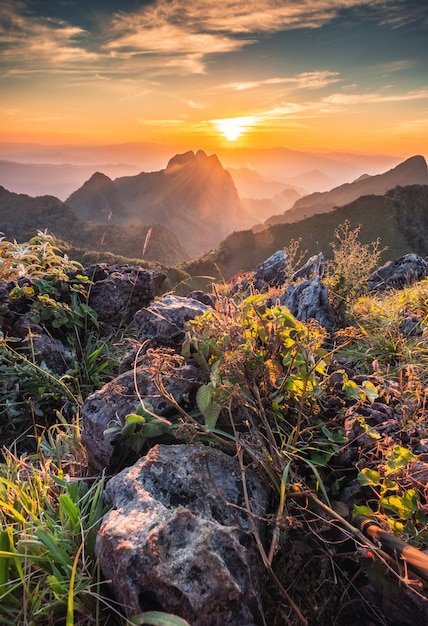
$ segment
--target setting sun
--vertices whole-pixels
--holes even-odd
[[[243,117],[229,118],[214,120],[214,124],[217,129],[227,140],[232,142],[236,140],[251,127],[255,124],[256,118],[252,116],[247,116]]]

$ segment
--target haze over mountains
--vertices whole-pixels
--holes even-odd
[[[312,193],[297,200],[290,210],[285,211],[282,215],[273,216],[266,221],[268,225],[279,223],[290,223],[318,213],[324,213],[332,210],[336,207],[347,204],[360,197],[371,194],[383,194],[397,185],[428,184],[428,174],[426,160],[421,156],[417,155],[408,159],[389,171],[375,176],[363,175],[353,182],[344,184],[329,191]]]
[[[104,259],[108,251],[124,257],[160,263],[171,266],[184,263],[190,273],[212,273],[212,268],[221,268],[222,277],[252,267],[274,250],[288,245],[291,239],[301,237],[305,248],[328,255],[336,226],[347,218],[355,225],[362,224],[371,241],[379,237],[392,253],[416,252],[425,256],[428,246],[427,225],[428,171],[423,156],[414,156],[380,174],[368,175],[366,162],[356,179],[323,192],[310,193],[289,181],[300,181],[311,173],[292,176],[298,165],[283,170],[279,178],[271,178],[250,167],[225,168],[218,156],[199,151],[182,153],[170,158],[165,169],[112,178],[102,171],[94,171],[70,194],[65,203],[53,196],[32,197],[12,192],[0,174],[5,187],[0,189],[0,229],[8,238],[27,239],[38,229],[46,229],[75,247],[97,251]],[[355,172],[360,156],[342,155],[341,169]],[[258,163],[262,168],[275,153],[278,159],[291,157],[288,150],[267,151],[268,159]],[[328,176],[316,169],[312,180],[326,183]],[[331,173],[338,163],[337,159],[323,158],[323,167],[328,161]],[[254,151],[253,162],[260,158],[263,151]],[[294,152],[298,162],[304,157]],[[100,155],[96,150],[90,158]],[[30,167],[44,167],[35,163]]]
[[[178,149],[167,145],[143,142],[95,146],[20,144],[0,142],[0,184],[11,191],[33,195],[55,195],[63,201],[95,172],[99,171],[112,178],[162,170]],[[235,182],[240,198],[271,198],[277,193],[280,185],[295,187],[302,193],[323,191],[353,180],[364,173],[378,174],[400,163],[404,158],[381,155],[359,155],[340,153],[317,154],[280,148],[247,150],[232,148],[225,149],[215,152],[224,168],[236,170],[244,168],[250,172],[246,182],[242,188],[239,176]],[[251,184],[253,193],[258,177],[274,181],[274,186],[270,190],[264,185],[266,195],[248,193],[248,182],[252,175],[254,180]]]

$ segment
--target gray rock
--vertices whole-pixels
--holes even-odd
[[[280,287],[286,282],[287,262],[287,256],[284,250],[278,250],[276,252],[263,262],[256,266],[254,270],[254,281],[263,281],[273,287]]]
[[[322,282],[319,276],[303,281],[295,285],[291,284],[279,298],[280,305],[288,307],[290,311],[299,321],[306,322],[311,318],[317,320],[326,330],[331,331],[335,329],[335,320],[333,310],[329,301],[327,288]]]
[[[326,270],[326,265],[323,253],[322,252],[309,258],[307,262],[298,270],[291,276],[291,281],[294,282],[300,279],[308,279],[314,276],[319,276],[321,279],[324,275]]]
[[[134,314],[142,307],[147,306],[158,294],[166,276],[160,272],[139,267],[126,267],[113,266],[95,274],[102,278],[93,284],[90,291],[89,304],[96,312],[100,323],[109,326],[118,326],[131,322]]]
[[[202,383],[202,372],[194,366],[185,364],[184,359],[175,354],[173,358],[166,352],[149,350],[143,357],[135,369],[123,373],[90,396],[84,403],[81,410],[82,426],[82,441],[87,450],[90,463],[95,470],[100,471],[106,468],[113,469],[125,461],[131,451],[129,439],[113,434],[105,435],[104,431],[116,424],[122,426],[127,415],[136,411],[141,404],[140,397],[152,405],[154,413],[161,416],[168,416],[172,410],[171,404],[160,395],[155,377],[159,375],[165,388],[181,406],[186,406],[190,394],[195,392]]]
[[[162,610],[184,617],[193,626],[261,626],[265,624],[260,602],[262,565],[251,535],[251,528],[246,511],[239,464],[237,460],[214,448],[190,444],[165,446],[157,445],[142,459],[110,480],[105,494],[114,507],[106,517],[99,531],[96,548],[103,574],[111,583],[117,600],[126,607],[129,616],[148,610]],[[256,526],[266,512],[268,491],[254,472],[246,469],[246,484]]]
[[[421,257],[412,253],[403,256],[388,262],[376,270],[369,278],[367,282],[368,289],[371,291],[382,291],[393,288],[398,289],[423,279],[428,275],[428,262]]]
[[[73,360],[73,352],[59,340],[51,337],[43,333],[33,335],[24,342],[29,346],[36,362],[40,365],[44,365],[57,374],[64,375],[71,365]]]
[[[137,331],[137,336],[140,341],[149,340],[151,347],[164,346],[178,348],[184,339],[185,335],[184,330],[186,322],[196,317],[213,308],[198,301],[188,298],[171,295],[168,295],[158,300],[153,302],[148,307],[138,310],[134,317],[134,321]]]

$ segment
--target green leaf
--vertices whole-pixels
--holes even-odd
[[[153,626],[191,626],[188,622],[180,617],[168,613],[156,611],[150,611],[135,616],[130,619],[130,623],[136,626],[141,626],[146,624]]]
[[[364,399],[364,394],[358,385],[354,381],[348,380],[343,383],[342,389],[346,394],[348,398],[357,400]]]
[[[387,509],[391,510],[398,515],[401,520],[409,520],[418,510],[418,494],[416,489],[410,489],[405,491],[401,497],[397,495],[393,495],[386,497],[382,497],[379,501],[380,505]]]
[[[365,486],[379,486],[381,483],[381,478],[380,473],[376,471],[368,468],[363,468],[358,475],[357,479],[360,485]]]
[[[211,403],[203,415],[205,424],[207,427],[212,429],[216,427],[217,422],[219,415],[221,411],[221,406],[216,403]]]
[[[387,457],[387,461],[385,465],[385,474],[389,474],[394,472],[398,469],[402,468],[407,467],[408,463],[415,455],[408,449],[397,445],[392,449],[391,453],[386,455]]]
[[[73,525],[77,526],[79,524],[80,516],[80,512],[79,508],[73,501],[68,494],[62,494],[58,499],[60,507],[63,509],[71,521]]]
[[[35,532],[36,537],[42,542],[49,551],[56,562],[61,564],[67,567],[72,567],[72,561],[70,557],[64,549],[57,545],[54,538],[46,533],[39,527]]]
[[[7,583],[9,579],[9,575],[8,572],[10,559],[6,555],[10,547],[10,541],[9,534],[6,529],[5,530],[0,531],[0,586],[1,586]]]
[[[141,431],[143,435],[147,438],[159,437],[169,431],[169,425],[162,421],[158,420],[154,418],[144,424]]]
[[[369,402],[373,402],[379,397],[379,393],[374,385],[371,381],[366,380],[362,382],[362,386]]]
[[[204,417],[207,409],[211,403],[212,397],[212,387],[207,384],[200,386],[197,392],[196,401],[198,408]]]
[[[358,515],[362,515],[368,517],[373,516],[374,512],[369,506],[363,505],[354,505],[353,510],[353,517],[355,517]]]

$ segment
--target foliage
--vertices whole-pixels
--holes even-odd
[[[83,479],[79,459],[85,459],[80,446],[77,426],[58,424],[48,430],[38,440],[37,454],[18,457],[8,450],[0,467],[0,593],[3,624],[53,624],[66,620],[67,625],[91,623],[102,610],[100,602],[100,579],[95,563],[94,550],[96,533],[105,510],[102,500],[103,480]]]
[[[279,491],[285,469],[291,461],[303,461],[310,470],[321,490],[325,491],[317,469],[312,455],[324,451],[314,445],[316,431],[322,426],[317,419],[317,401],[321,395],[329,356],[323,345],[326,333],[316,325],[306,325],[296,320],[285,306],[265,307],[265,296],[250,296],[238,305],[227,298],[222,299],[216,311],[211,311],[188,323],[188,333],[183,348],[184,355],[194,359],[209,372],[210,381],[199,389],[196,400],[207,431],[215,431],[222,411],[231,412],[241,410],[243,425],[238,433],[233,419],[231,419],[236,444],[240,446],[241,438],[245,440],[244,449],[253,459],[258,461],[275,487]]]
[[[335,297],[337,309],[343,310],[349,302],[353,301],[364,290],[365,282],[373,271],[379,264],[379,259],[386,248],[380,249],[380,238],[370,244],[362,244],[359,237],[362,225],[352,229],[349,221],[347,220],[335,229],[334,235],[336,240],[331,243],[333,257],[328,264],[328,273],[327,284]]]
[[[66,271],[76,270],[79,266],[77,262],[69,260],[67,256],[61,254],[59,249],[55,246],[53,237],[45,231],[38,231],[36,236],[32,237],[29,242],[21,243],[5,241],[3,236],[0,241],[0,278],[11,280],[19,278],[25,275],[37,275],[44,274],[51,278],[55,277],[67,280]]]
[[[169,421],[154,414],[152,406],[141,397],[141,406],[122,421],[110,424],[106,434],[128,438],[131,449],[139,455],[154,437],[166,435],[201,440],[236,455],[243,473],[251,465],[273,488],[274,496],[267,520],[267,536],[263,541],[254,524],[253,535],[270,578],[266,586],[272,624],[323,623],[347,619],[346,609],[358,600],[376,623],[383,623],[353,587],[366,582],[359,563],[358,552],[349,547],[353,526],[332,507],[332,499],[341,498],[342,487],[357,477],[360,489],[354,512],[375,517],[384,527],[420,547],[428,544],[428,514],[424,487],[414,482],[412,473],[421,459],[417,446],[428,437],[426,414],[428,399],[428,280],[400,291],[377,295],[363,295],[368,266],[380,252],[377,244],[359,244],[359,228],[346,223],[338,227],[335,262],[330,263],[328,280],[338,288],[335,297],[350,325],[330,337],[315,323],[301,323],[275,301],[275,293],[232,299],[217,289],[217,308],[188,323],[182,355],[205,370],[208,382],[200,386],[189,412],[167,396],[177,415]],[[66,342],[74,355],[64,374],[57,374],[35,360],[31,343],[9,336],[0,340],[0,421],[6,449],[0,468],[0,599],[4,624],[108,624],[116,612],[118,623],[125,619],[106,595],[93,552],[95,534],[103,512],[102,498],[103,476],[88,477],[78,426],[79,408],[83,400],[115,372],[115,346],[98,334],[97,319],[87,302],[91,284],[67,258],[60,255],[49,238],[40,232],[31,255],[25,245],[2,242],[0,264],[5,279],[22,277],[12,293],[37,325]],[[361,434],[352,468],[342,461],[352,444],[344,435],[346,410],[355,406]],[[395,432],[367,420],[364,410],[387,404],[400,421]],[[183,623],[181,619],[154,611],[133,617],[128,623]],[[388,565],[403,584],[407,583],[392,558]],[[352,256],[360,270],[349,274],[345,265]],[[404,319],[412,321],[409,334],[402,331]],[[252,521],[251,499],[244,502]],[[335,386],[330,380],[336,375],[341,382]]]

